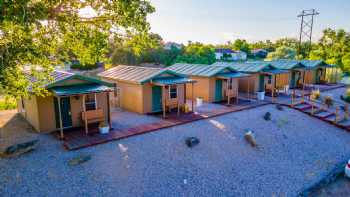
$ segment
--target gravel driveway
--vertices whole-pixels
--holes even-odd
[[[337,163],[346,159],[350,156],[350,133],[291,109],[286,108],[282,111],[278,111],[273,104],[262,107],[224,115],[211,119],[203,120],[113,142],[77,151],[69,152],[63,151],[60,142],[49,135],[40,135],[41,143],[36,151],[15,159],[0,160],[0,194],[4,196],[55,196],[59,195],[72,196],[222,196],[294,196],[304,188],[316,182],[331,169]],[[83,153],[91,154],[92,159],[86,163],[71,167],[66,162],[73,157]],[[255,130],[258,147],[253,149],[244,139],[245,128]],[[200,144],[190,149],[185,146],[184,139],[189,136],[197,136],[200,140]],[[272,121],[265,121],[262,117],[266,111],[272,112]]]

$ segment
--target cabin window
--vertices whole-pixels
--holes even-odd
[[[272,76],[270,75],[268,75],[268,84],[272,84]]]
[[[227,80],[228,85],[228,89],[231,90],[233,89],[233,79],[231,78]]]
[[[85,104],[86,110],[95,110],[96,108],[96,99],[94,94],[89,94],[87,95],[86,96]]]
[[[175,86],[170,86],[169,93],[169,95],[170,99],[174,99],[177,98],[177,86],[173,85]]]

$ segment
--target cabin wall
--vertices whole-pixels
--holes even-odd
[[[26,111],[21,113],[23,117],[27,120],[29,124],[33,126],[36,131],[40,131],[39,116],[37,101],[37,97],[35,96],[31,96],[29,99],[25,98],[23,99],[24,105],[24,110]],[[18,110],[20,111],[24,111],[23,110],[21,106],[21,101],[19,101],[18,106],[19,106]]]
[[[282,74],[277,74],[276,77],[276,87],[280,89],[285,87],[285,86],[289,85],[289,80],[290,80],[289,78],[290,74],[288,73],[280,73]]]
[[[184,84],[181,84],[177,85],[177,87],[178,92],[177,93],[177,98],[175,99],[170,99],[169,90],[169,88],[165,88],[165,93],[164,91],[162,96],[166,99],[165,100],[167,106],[171,105],[172,108],[177,107],[177,102],[178,102],[180,106],[184,105],[185,101],[184,99],[185,95],[185,86]]]
[[[194,98],[201,97],[206,102],[212,102],[214,97],[215,89],[215,80],[214,78],[202,77],[190,77],[197,82],[193,84],[194,94]],[[192,99],[192,84],[186,84],[186,99]]]
[[[305,75],[305,83],[308,84],[314,84],[315,82],[315,72],[317,71],[313,70],[306,70]]]
[[[55,107],[54,109],[54,97],[52,96],[49,96],[45,97],[37,97],[38,103],[39,118],[40,128],[40,132],[50,132],[56,130]]]
[[[235,98],[238,97],[237,92],[238,94],[239,80],[238,78],[234,78],[232,81],[232,89],[230,90],[228,90],[228,80],[224,80],[223,85],[223,90],[224,96],[226,99],[229,95],[231,98]]]
[[[142,85],[129,83],[123,82],[117,82],[117,86],[120,90],[120,104],[121,108],[126,109],[126,110],[138,113],[145,113],[144,109],[148,107],[144,107],[143,91],[143,87]]]
[[[253,74],[249,77],[239,78],[239,92],[248,93],[248,83],[249,85],[249,92],[254,94],[254,93],[258,91],[259,83],[259,74]]]

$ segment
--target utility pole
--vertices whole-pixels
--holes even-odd
[[[310,9],[312,10],[303,10],[298,16],[300,19],[301,17],[301,22],[299,38],[298,55],[301,55],[302,47],[302,42],[307,42],[308,44],[307,53],[306,55],[308,56],[311,50],[311,46],[313,27],[314,20],[314,16],[319,15],[319,13],[314,9]]]

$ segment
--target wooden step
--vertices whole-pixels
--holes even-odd
[[[339,121],[337,124],[342,126],[345,127],[350,127],[350,120],[341,120],[343,121]]]
[[[330,112],[324,111],[322,111],[322,112],[314,114],[314,116],[321,118],[323,118],[323,119],[331,116],[335,114]]]

